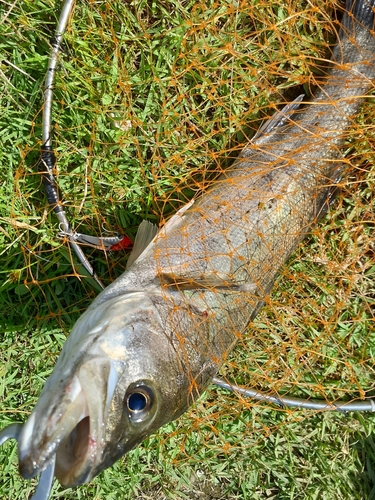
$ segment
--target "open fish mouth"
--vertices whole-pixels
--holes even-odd
[[[90,433],[89,435],[90,427],[90,421],[88,416],[82,419],[76,426],[72,432],[65,439],[58,448],[57,455],[57,460],[63,462],[71,462],[74,456],[74,462],[79,461],[87,455],[89,445]],[[69,466],[74,466],[74,463],[68,463]]]
[[[83,390],[77,398],[74,410],[75,415],[70,415],[65,419],[69,420],[69,427],[64,427],[64,432],[56,441],[58,445],[56,453],[56,457],[55,474],[61,484],[66,486],[80,484],[86,482],[94,461],[96,453],[96,441],[93,436],[89,410]]]
[[[105,442],[106,419],[113,394],[117,377],[113,377],[113,368],[108,361],[100,360],[92,360],[81,367],[78,374],[62,389],[54,391],[53,380],[48,384],[32,414],[22,429],[19,440],[19,465],[21,475],[25,478],[35,477],[39,473],[43,471],[56,455],[55,475],[63,486],[75,486],[87,482],[96,474],[96,470],[102,459]],[[98,373],[106,371],[105,384],[100,385]],[[104,395],[100,388],[105,389]]]
[[[90,418],[87,416],[80,420],[71,433],[62,441],[57,450],[56,455],[55,475],[62,484],[67,486],[71,483],[77,484],[86,482],[91,469],[90,464],[90,451],[92,454],[92,439],[90,433]],[[72,472],[74,475],[72,478]]]

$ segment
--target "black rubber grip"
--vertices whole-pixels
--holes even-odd
[[[59,190],[53,175],[53,171],[56,163],[56,158],[53,150],[51,146],[43,146],[41,149],[41,155],[38,164],[38,171],[42,174],[43,182],[48,202],[52,206],[55,213],[59,213],[63,211],[62,205],[60,201]]]

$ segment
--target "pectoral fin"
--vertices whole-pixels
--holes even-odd
[[[181,290],[193,290],[204,289],[227,290],[248,293],[256,293],[258,289],[257,285],[253,283],[239,283],[231,279],[226,279],[214,274],[195,277],[181,276],[174,275],[173,273],[164,273],[159,275],[161,282],[165,285],[175,287]]]

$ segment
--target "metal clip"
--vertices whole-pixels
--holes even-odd
[[[42,471],[37,488],[31,500],[48,500],[52,487],[54,475],[55,464],[56,456],[54,456],[52,462]],[[18,442],[19,437],[22,429],[23,424],[19,423],[15,423],[6,427],[0,431],[0,446],[8,440],[10,439],[14,439]]]

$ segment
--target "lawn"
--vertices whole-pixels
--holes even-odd
[[[192,2],[186,0],[86,2],[76,2],[59,60],[53,107],[53,140],[57,156],[57,177],[69,217],[77,231],[99,236],[122,232],[133,238],[143,218],[161,225],[176,209],[211,185],[216,176],[229,165],[266,118],[302,93],[311,98],[326,69],[340,16],[339,5],[331,0],[253,0]],[[375,416],[369,413],[319,413],[303,410],[288,410],[242,398],[212,386],[182,418],[169,424],[91,482],[72,491],[55,484],[50,498],[79,499],[191,499],[202,500],[225,499],[375,499]],[[58,223],[46,200],[37,166],[40,146],[44,79],[53,35],[61,5],[48,0],[0,1],[0,361],[0,428],[28,417],[75,321],[98,293],[98,286],[78,267],[66,241],[58,237]],[[314,397],[329,400],[375,397],[375,243],[375,198],[373,192],[375,172],[375,101],[368,97],[345,143],[348,173],[341,181],[338,195],[326,215],[281,272],[270,300],[220,371],[222,375],[250,387],[300,397]],[[18,473],[16,449],[12,441],[0,449],[0,497],[23,500],[35,490],[35,481],[24,481]],[[127,251],[108,254],[87,247],[87,255],[106,286],[124,271]]]

